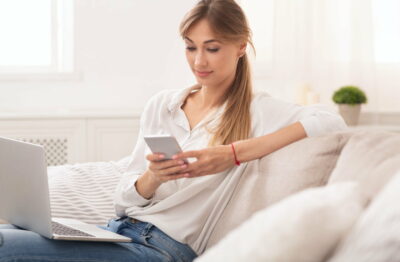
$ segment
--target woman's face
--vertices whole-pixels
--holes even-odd
[[[245,44],[237,44],[225,42],[215,36],[210,27],[209,23],[206,19],[202,19],[190,28],[185,38],[187,60],[199,84],[207,86],[220,86],[226,84],[231,84],[235,76],[238,59],[245,53]]]

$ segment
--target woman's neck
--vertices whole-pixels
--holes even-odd
[[[220,106],[224,103],[226,99],[226,95],[229,89],[233,82],[233,78],[231,76],[230,79],[228,79],[219,84],[214,86],[208,85],[202,85],[200,90],[196,93],[198,93],[198,99],[197,101],[202,108],[214,108]]]
[[[199,107],[203,108],[207,108],[209,109],[217,107],[223,104],[226,91],[226,89],[218,88],[216,87],[202,86],[200,90],[197,93],[197,103]]]

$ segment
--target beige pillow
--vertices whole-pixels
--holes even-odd
[[[329,262],[345,262],[349,261],[366,262],[389,262],[400,261],[400,205],[398,204],[400,197],[400,170],[390,182],[386,185],[382,191],[373,201],[366,211],[362,215],[346,238],[338,248],[334,255]]]
[[[244,261],[261,262],[318,262],[323,260],[336,245],[341,238],[346,234],[361,213],[366,202],[358,190],[357,183],[339,183],[334,185],[308,189],[293,195],[271,206],[254,214],[251,218],[229,234],[217,244],[194,261],[199,262],[210,262],[219,261],[240,262]]]
[[[229,202],[210,237],[207,244],[207,248],[211,247],[226,235],[230,231],[246,220],[255,212],[263,208],[280,200],[289,195],[309,187],[318,186],[326,184],[328,178],[336,163],[338,157],[344,145],[353,133],[351,132],[339,132],[323,136],[307,138],[291,144],[259,160],[250,162],[240,180]]]
[[[396,133],[377,131],[361,131],[352,136],[344,148],[331,175],[328,183],[348,181],[358,181],[368,198],[371,199],[375,196],[400,167],[400,134]]]

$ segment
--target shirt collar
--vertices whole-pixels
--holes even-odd
[[[177,93],[172,96],[171,100],[168,105],[168,110],[171,112],[175,111],[180,108],[183,104],[187,96],[194,90],[198,89],[200,87],[197,85],[193,85],[195,86],[191,86],[178,91]]]
[[[199,89],[199,85],[195,85],[193,86],[187,87],[180,90],[175,94],[172,97],[167,107],[170,112],[173,112],[179,109],[183,104],[187,96],[193,91]],[[219,119],[223,114],[227,105],[227,101],[224,102],[224,103],[211,113],[207,116],[202,126],[205,124],[207,125],[212,122],[217,123]]]

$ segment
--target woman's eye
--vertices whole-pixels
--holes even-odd
[[[189,51],[193,51],[197,48],[193,47],[187,47],[185,48]]]
[[[218,48],[208,48],[207,50],[212,53],[214,53],[218,51],[220,49]]]

